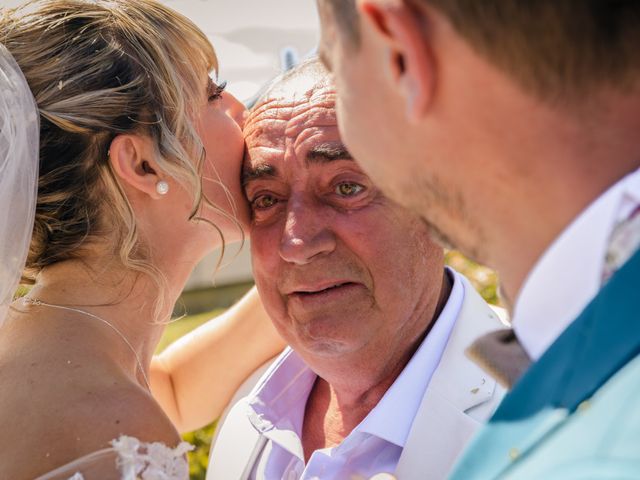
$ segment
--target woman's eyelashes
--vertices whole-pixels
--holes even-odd
[[[221,98],[224,91],[227,85],[227,81],[224,81],[219,84],[214,83],[213,80],[210,79],[208,83],[207,93],[209,102],[213,102]]]

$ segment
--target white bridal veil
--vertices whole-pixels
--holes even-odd
[[[11,303],[25,264],[33,228],[37,195],[37,186],[39,162],[39,118],[37,106],[25,78],[15,60],[6,48],[0,43],[0,327],[4,321],[8,307]]]

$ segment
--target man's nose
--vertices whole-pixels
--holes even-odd
[[[307,264],[316,258],[335,250],[336,244],[336,237],[325,215],[312,205],[294,200],[290,200],[285,225],[280,244],[280,257],[287,262],[299,265]]]
[[[233,95],[225,91],[222,95],[223,103],[225,111],[231,118],[233,118],[242,129],[248,112],[244,104],[236,99]]]

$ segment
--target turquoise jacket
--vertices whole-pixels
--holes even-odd
[[[475,437],[459,460],[450,477],[454,480],[495,479],[563,479],[640,479],[640,253],[636,253],[612,278],[583,312],[529,370],[506,397],[490,421]]]

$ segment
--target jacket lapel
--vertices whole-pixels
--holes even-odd
[[[564,409],[546,409],[531,417],[512,422],[489,422],[472,441],[450,477],[450,480],[493,479],[497,478],[526,452],[562,423],[568,415],[568,411]]]
[[[640,274],[640,253],[636,253],[634,257],[613,277],[584,311],[529,370],[506,398],[490,422],[475,439],[454,472],[453,479],[486,478],[495,478],[521,456],[527,453],[548,435],[560,427],[565,419],[578,408],[581,403],[588,399],[620,369],[640,353],[640,323],[637,317],[640,310],[640,297],[637,292]]]
[[[493,406],[497,405],[502,395],[503,390],[496,386],[496,381],[485,373],[465,356],[464,351],[474,339],[499,327],[501,323],[496,312],[489,307],[468,282],[464,279],[464,300],[455,325],[437,369],[429,383],[398,464],[396,471],[397,477],[402,480],[424,479],[427,472],[429,478],[436,479],[445,477],[459,453],[479,426],[491,415],[492,410],[479,417],[465,413],[494,399]]]
[[[261,435],[253,426],[248,418],[248,408],[247,399],[244,398],[234,405],[223,425],[218,426],[219,432],[214,440],[210,456],[210,463],[207,473],[207,479],[218,479],[239,480],[247,478],[256,461],[259,452],[265,446]]]

